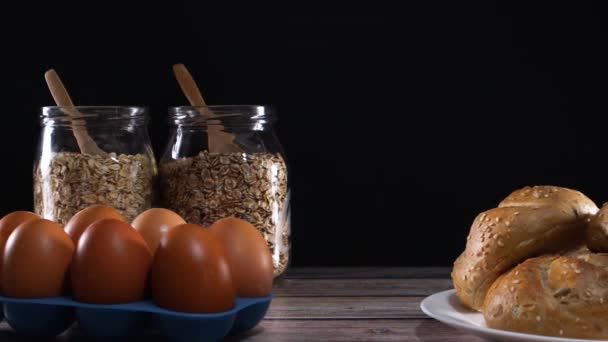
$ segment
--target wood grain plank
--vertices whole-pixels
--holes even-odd
[[[411,342],[415,341],[432,342],[458,342],[462,341],[479,342],[484,341],[476,337],[452,328],[434,320],[426,319],[414,320],[373,320],[369,321],[361,320],[266,320],[253,329],[239,336],[227,338],[226,341],[251,341],[255,342],[272,341],[382,341],[398,341]],[[4,322],[0,324],[0,341],[7,342],[30,342],[39,340],[17,335]],[[91,340],[76,328],[61,335],[51,341],[74,342],[86,342]],[[148,334],[135,338],[129,338],[128,341],[141,342],[156,342],[167,341],[158,334]]]
[[[235,338],[228,339],[228,341],[250,341],[254,342],[273,341],[378,341],[429,342],[481,342],[485,340],[455,329],[434,320],[375,320],[369,321],[335,320],[327,321],[321,320],[317,321],[305,320],[265,320],[258,326],[245,334]]]
[[[273,294],[278,297],[300,297],[347,296],[427,296],[433,293],[453,288],[451,279],[343,279],[288,279],[286,278],[276,283],[273,290]]]
[[[404,278],[450,278],[451,267],[365,267],[343,268],[327,267],[329,268],[294,268],[288,269],[284,278],[299,278],[316,279],[329,278],[333,279],[356,278],[383,278],[387,279]]]
[[[384,319],[407,318],[427,318],[418,306],[424,297],[278,297],[273,299],[266,317],[268,319]]]

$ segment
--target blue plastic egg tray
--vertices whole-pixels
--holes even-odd
[[[71,327],[74,322],[78,322],[79,328],[85,335],[97,338],[114,338],[136,336],[151,327],[171,341],[217,341],[228,335],[235,335],[246,331],[257,325],[264,318],[272,298],[272,294],[266,297],[254,298],[237,298],[234,307],[230,310],[218,313],[193,314],[168,310],[158,307],[151,301],[142,301],[123,304],[104,305],[81,303],[69,297],[60,297],[37,299],[19,299],[0,296],[0,300],[4,305],[4,317],[9,325],[19,334],[41,337],[49,337],[59,335]]]

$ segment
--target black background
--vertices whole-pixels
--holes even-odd
[[[586,2],[518,4],[508,2],[378,1],[286,2],[179,1],[152,3],[81,2],[73,6],[56,2],[21,2],[0,12],[2,58],[0,148],[2,159],[0,170],[0,211],[31,208],[31,171],[38,134],[39,107],[52,104],[42,75],[51,66],[59,72],[78,105],[145,105],[151,108],[152,122],[150,128],[156,153],[161,154],[167,137],[166,107],[186,103],[170,72],[172,63],[184,62],[198,80],[209,104],[273,104],[278,110],[279,122],[276,128],[290,162],[293,191],[294,266],[383,265],[449,265],[463,248],[466,234],[476,213],[491,207],[515,188],[531,184],[552,184],[578,188],[600,204],[608,198],[608,179],[604,166],[607,95],[606,10]]]

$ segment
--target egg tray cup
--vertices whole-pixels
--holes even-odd
[[[232,309],[217,313],[186,313],[163,309],[148,300],[122,304],[89,304],[76,301],[70,297],[59,297],[35,299],[27,299],[4,297],[0,296],[0,301],[4,307],[3,314],[8,324],[19,334],[40,337],[51,337],[61,334],[77,322],[82,333],[93,338],[117,338],[141,335],[148,327],[158,331],[170,341],[217,341],[229,335],[235,335],[246,331],[257,325],[264,317],[272,299],[272,295],[256,298],[237,298]]]

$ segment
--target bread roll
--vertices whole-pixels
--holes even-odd
[[[562,337],[598,339],[608,339],[608,254],[568,256],[543,256],[526,260],[494,282],[485,299],[483,314],[487,325],[493,328],[528,333]]]
[[[608,252],[608,203],[605,203],[596,216],[593,217],[590,222],[586,231],[586,240],[588,248],[592,251],[597,252]]]
[[[528,258],[547,253],[555,252],[574,247],[582,242],[585,228],[591,216],[598,211],[597,206],[588,198],[578,191],[552,186],[535,186],[516,190],[501,202],[498,207],[481,213],[473,222],[467,241],[465,250],[455,261],[452,273],[452,279],[458,296],[465,305],[476,310],[481,310],[487,290],[500,275],[512,267]]]

